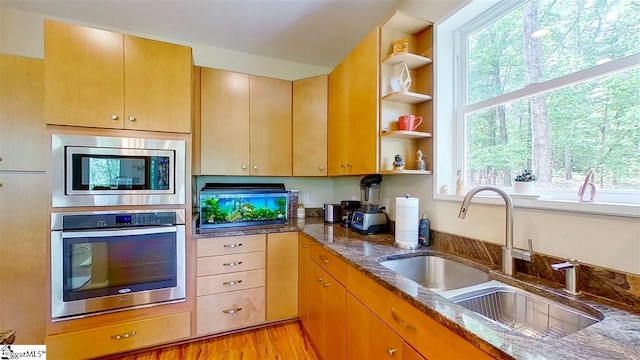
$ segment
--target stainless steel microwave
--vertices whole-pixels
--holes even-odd
[[[68,207],[91,206],[185,204],[185,160],[186,142],[182,140],[160,140],[156,139],[52,134],[52,158],[53,164],[52,207]]]

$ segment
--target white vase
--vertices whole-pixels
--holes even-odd
[[[534,195],[534,183],[532,182],[525,182],[515,181],[514,184],[513,188],[513,192],[514,194],[523,195]]]

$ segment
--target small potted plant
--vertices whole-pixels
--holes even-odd
[[[514,188],[514,194],[529,195],[533,195],[534,191],[533,182],[537,180],[536,176],[532,172],[530,169],[525,169],[515,177]]]

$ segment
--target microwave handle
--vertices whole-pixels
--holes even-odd
[[[61,233],[63,238],[76,238],[99,237],[129,236],[136,235],[158,234],[163,233],[177,233],[177,226],[169,226],[167,227],[160,227],[137,229],[115,230],[80,231],[66,232]]]

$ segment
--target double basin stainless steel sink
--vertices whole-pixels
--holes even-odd
[[[557,339],[578,331],[602,320],[602,316],[594,316],[580,310],[512,286],[491,279],[488,273],[479,269],[448,259],[436,256],[425,255],[380,261],[380,264],[400,275],[418,283],[459,305],[464,307],[505,328],[533,338]]]

